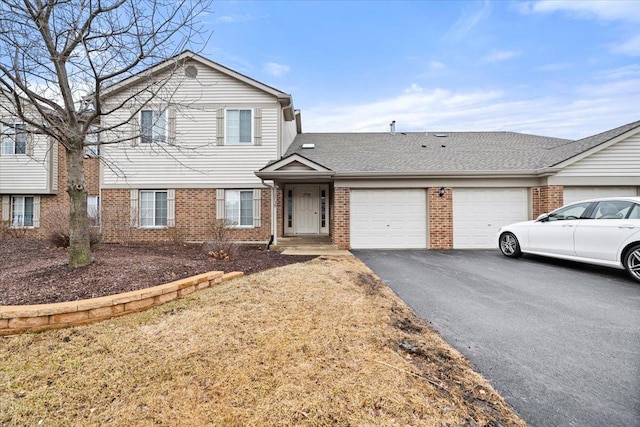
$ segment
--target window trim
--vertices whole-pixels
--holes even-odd
[[[154,144],[167,144],[169,140],[168,114],[166,109],[143,108],[139,112],[139,137],[138,137],[140,145],[150,146]],[[163,133],[164,131],[163,139],[162,141],[158,141],[152,131],[157,127],[153,119],[153,113],[159,113],[163,116],[164,120]],[[148,142],[144,141],[145,136],[143,134],[143,120],[142,118],[143,112],[149,112],[149,110],[152,114],[151,135],[151,140]]]
[[[25,122],[15,121],[10,123],[2,123],[0,127],[0,155],[21,155],[27,155],[29,150],[28,145],[28,135]],[[20,134],[24,134],[24,152],[16,153],[17,138],[15,137]],[[13,148],[11,153],[5,153],[5,138],[12,143]],[[21,126],[20,132],[18,132],[18,126]],[[12,130],[12,133],[8,133],[7,130]]]
[[[87,195],[87,214],[90,226],[93,227],[100,227],[101,223],[100,195]],[[95,202],[96,213],[95,217],[91,216],[90,211],[91,206],[89,202],[91,199],[89,198],[94,198]]]
[[[138,227],[145,229],[163,229],[169,227],[169,190],[139,190],[138,195]],[[142,225],[142,213],[143,209],[142,204],[142,193],[153,193],[153,225]],[[156,225],[156,193],[166,193],[166,224],[162,225]]]
[[[255,131],[254,127],[255,117],[255,113],[253,108],[225,108],[224,113],[224,145],[241,146],[250,146],[254,145]],[[251,130],[250,137],[248,142],[229,142],[228,113],[229,111],[250,111],[250,122]]]
[[[254,221],[254,190],[250,189],[225,189],[224,200],[225,206],[224,214],[225,222],[234,221],[234,223],[229,225],[231,226],[229,227],[246,229],[251,228],[255,228]],[[241,192],[250,193],[251,197],[250,199],[251,215],[251,219],[250,224],[246,225],[241,225],[240,223],[242,219],[242,199]],[[228,196],[231,193],[238,193],[239,206],[237,218],[230,218],[228,214],[227,208]]]
[[[10,224],[10,228],[15,229],[32,229],[36,228],[36,213],[35,211],[37,207],[36,204],[36,196],[22,195],[18,196],[10,196],[10,214],[9,218]],[[22,198],[22,224],[16,226],[14,222],[15,209],[15,198]],[[27,197],[28,198],[32,199],[32,208],[31,225],[24,225],[26,201]]]

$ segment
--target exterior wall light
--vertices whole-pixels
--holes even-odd
[[[438,197],[443,197],[445,195],[446,191],[445,187],[440,187],[438,195],[440,196]]]

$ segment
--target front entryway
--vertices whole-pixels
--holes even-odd
[[[285,235],[329,235],[329,208],[328,185],[291,185],[286,187],[285,192]]]

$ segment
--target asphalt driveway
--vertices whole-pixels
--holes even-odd
[[[468,358],[531,426],[640,426],[640,283],[633,282],[621,271],[528,256],[515,260],[504,257],[497,250],[463,251],[432,251],[416,250],[394,251],[371,251],[359,250],[354,252],[406,302],[450,343]]]

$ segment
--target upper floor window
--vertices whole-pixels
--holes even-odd
[[[142,144],[159,143],[163,143],[166,141],[167,129],[167,125],[166,112],[161,110],[140,110],[140,122],[141,126],[140,133],[140,140]]]
[[[252,130],[252,109],[228,109],[226,112],[226,144],[253,144],[252,137],[253,139]]]
[[[85,140],[84,155],[88,157],[98,157],[100,153],[100,141],[99,137],[98,128],[94,126],[91,126],[88,131]]]
[[[3,155],[20,154],[26,154],[27,139],[26,126],[24,123],[16,123],[12,124],[2,124],[2,131],[1,152]]]
[[[13,196],[12,199],[11,222],[11,226],[15,228],[28,227],[34,227],[34,196]]]
[[[139,223],[141,227],[163,227],[167,226],[168,205],[167,201],[168,191],[140,191],[140,198]]]

